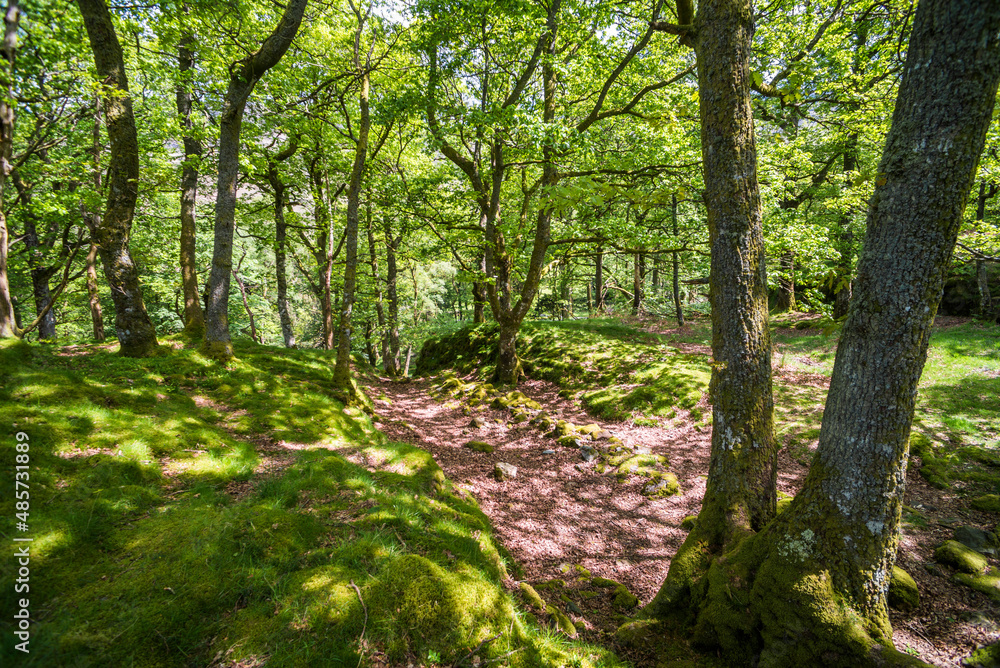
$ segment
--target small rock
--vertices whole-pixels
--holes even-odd
[[[638,446],[635,450],[635,454],[651,454],[652,452],[650,447],[646,446]]]
[[[598,454],[591,446],[583,445],[580,450],[581,458],[586,462],[590,462],[598,458]]]
[[[567,609],[571,612],[578,615],[583,615],[583,611],[576,603],[572,601],[567,601]]]
[[[613,438],[613,433],[607,430],[603,430],[591,436],[595,440],[607,440]]]
[[[510,478],[516,478],[517,474],[517,467],[507,463],[499,462],[495,464],[494,471],[494,478],[499,481],[503,481]]]
[[[484,441],[472,440],[464,444],[464,448],[470,449],[476,452],[485,453],[494,453],[494,446]]]
[[[959,526],[954,531],[954,539],[969,548],[987,556],[997,556],[1000,552],[1000,542],[996,535],[984,531],[978,528],[970,526]]]
[[[470,423],[470,427],[478,429],[485,426],[485,422],[479,418],[473,418]]]
[[[546,449],[542,451],[542,454],[549,455],[554,454],[557,452],[554,450],[550,449]]]
[[[559,438],[557,442],[560,446],[573,448],[577,448],[581,447],[581,443],[576,437],[571,435],[567,435]]]

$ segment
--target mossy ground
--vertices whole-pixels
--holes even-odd
[[[29,434],[31,502],[28,533],[16,532],[13,495],[0,502],[0,533],[31,537],[31,653],[15,653],[10,618],[0,621],[2,663],[39,666],[355,665],[373,658],[430,665],[470,660],[473,648],[482,661],[512,652],[503,660],[514,666],[620,665],[609,650],[580,643],[536,623],[501,585],[512,565],[495,544],[489,522],[467,495],[457,493],[426,451],[386,440],[358,408],[343,408],[332,388],[333,354],[260,347],[237,342],[235,359],[223,366],[188,348],[145,359],[126,359],[100,347],[56,348],[0,343],[0,415],[3,461],[14,462],[16,432]],[[262,460],[255,443],[295,442],[281,466],[262,477],[253,472]],[[0,606],[15,610],[13,559],[0,561]],[[13,489],[13,466],[5,466],[0,478],[1,485]]]

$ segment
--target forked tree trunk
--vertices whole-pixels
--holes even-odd
[[[17,33],[20,17],[18,0],[8,0],[4,13],[4,34],[0,51],[3,61],[0,65],[0,90],[3,94],[0,98],[0,198],[3,195],[12,157],[15,110],[13,104],[13,70],[15,61]],[[7,265],[8,261],[9,237],[2,199],[0,201],[0,339],[17,337],[18,328],[9,286]]]
[[[144,305],[136,267],[129,252],[128,244],[138,193],[139,164],[137,135],[125,71],[123,56],[105,0],[79,0],[78,2],[94,55],[98,76],[104,83],[107,93],[104,100],[105,115],[110,143],[106,210],[101,222],[90,231],[99,253],[116,311],[116,330],[122,355],[140,358],[149,354],[157,347],[155,332]]]
[[[193,338],[200,338],[205,332],[205,319],[201,306],[196,263],[196,206],[199,172],[199,162],[202,155],[202,142],[193,135],[191,82],[187,79],[193,72],[195,57],[190,48],[194,42],[193,36],[188,32],[182,36],[178,46],[178,63],[180,79],[176,94],[176,105],[184,133],[183,140],[185,156],[182,164],[180,214],[181,227],[180,242],[180,260],[184,306],[184,333]],[[188,11],[186,4],[183,9],[184,15]]]
[[[225,361],[233,356],[228,314],[238,176],[241,126],[247,99],[260,78],[279,61],[289,47],[299,28],[308,0],[289,0],[277,27],[266,39],[258,50],[230,66],[230,78],[220,117],[218,159],[218,184],[215,216],[213,258],[208,290],[208,306],[206,316],[206,331],[203,348],[207,355]]]
[[[918,383],[926,357],[928,339],[994,105],[1000,73],[1000,3],[971,0],[922,0],[915,15],[902,82],[868,214],[866,236],[849,314],[840,340],[816,454],[805,483],[788,510],[760,533],[745,540],[719,560],[713,560],[701,585],[688,589],[687,607],[697,614],[693,641],[719,648],[731,661],[744,660],[770,666],[822,665],[826,666],[911,665],[919,662],[893,649],[886,597],[898,543],[910,430]],[[689,538],[670,570],[702,571],[712,557]],[[671,593],[661,590],[660,603]],[[711,518],[699,517],[698,527]]]

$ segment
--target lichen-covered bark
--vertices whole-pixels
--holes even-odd
[[[204,334],[205,324],[204,314],[201,305],[196,262],[196,207],[199,173],[198,165],[202,154],[202,143],[193,133],[191,85],[187,78],[194,68],[194,54],[190,48],[195,40],[189,32],[181,38],[178,47],[178,66],[181,78],[176,93],[176,105],[183,130],[184,160],[182,164],[180,214],[181,225],[180,244],[180,261],[184,307],[184,333],[192,337],[200,337]]]
[[[279,23],[258,50],[230,67],[230,79],[220,118],[218,157],[218,182],[212,267],[209,279],[205,337],[203,349],[208,355],[223,360],[231,358],[233,353],[229,328],[228,310],[231,274],[241,127],[247,99],[261,77],[281,59],[297,33],[308,0],[289,0]]]
[[[8,259],[9,237],[2,199],[8,174],[11,168],[10,162],[12,158],[15,111],[12,104],[13,72],[16,53],[17,30],[20,18],[18,0],[9,0],[4,11],[4,29],[3,40],[0,51],[3,61],[0,65],[0,89],[3,93],[0,100],[0,338],[12,338],[17,336],[17,324],[10,292],[7,265]]]
[[[99,224],[90,231],[97,246],[116,312],[115,325],[122,355],[140,358],[149,354],[157,347],[155,332],[144,305],[136,267],[129,252],[129,239],[138,193],[139,164],[137,134],[121,48],[105,0],[79,0],[79,5],[94,56],[98,77],[105,85],[104,108],[110,146],[107,189],[108,194],[105,212]]]
[[[709,0],[700,3],[695,24],[706,201],[711,253],[710,294],[713,328],[713,372],[710,387],[713,409],[713,433],[709,476],[699,524],[711,546],[720,547],[730,539],[761,528],[774,517],[776,501],[776,450],[772,422],[773,408],[764,249],[752,111],[750,101],[750,48],[754,27],[751,0]]]
[[[849,315],[839,345],[816,456],[805,483],[788,510],[763,530],[736,543],[721,557],[712,553],[703,528],[704,512],[670,569],[687,573],[687,589],[660,590],[660,610],[671,610],[665,603],[679,602],[693,624],[692,641],[719,649],[732,663],[745,662],[763,666],[863,666],[924,664],[893,649],[886,597],[897,544],[910,429],[919,378],[925,361],[928,339],[996,97],[1000,66],[1000,4],[967,0],[922,0],[915,18],[901,87],[868,213],[867,231]]]

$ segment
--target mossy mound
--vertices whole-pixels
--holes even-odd
[[[978,648],[969,656],[962,660],[962,665],[966,668],[995,668],[1000,667],[1000,640]]]
[[[697,521],[697,515],[691,515],[685,517],[682,521],[680,526],[683,529],[690,531],[695,528]]]
[[[988,567],[988,562],[984,556],[959,542],[954,540],[948,540],[935,550],[935,559],[940,563],[947,564],[964,573],[978,575],[983,573]]]
[[[527,604],[540,611],[545,609],[546,605],[543,599],[531,585],[525,582],[519,583],[519,588]]]
[[[642,488],[642,494],[650,498],[662,498],[676,495],[681,493],[680,485],[675,475],[671,472],[654,472],[648,475],[650,479]]]
[[[888,592],[888,601],[890,606],[900,611],[911,611],[920,606],[920,596],[916,583],[908,573],[898,566],[894,566]]]
[[[389,656],[402,657],[408,650],[423,654],[430,650],[452,655],[455,648],[470,642],[474,644],[491,636],[493,631],[510,627],[514,621],[514,610],[509,599],[495,586],[470,569],[462,569],[453,573],[419,555],[408,554],[392,561],[377,580],[368,587],[364,597],[368,607],[370,623],[380,628],[395,629],[395,634],[386,638]]]
[[[577,636],[577,630],[571,619],[565,614],[553,606],[549,605],[545,609],[550,616],[556,628],[564,633],[568,636],[573,637]]]

